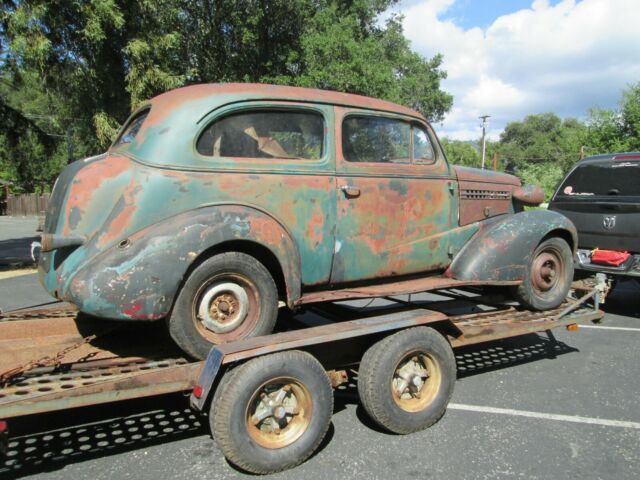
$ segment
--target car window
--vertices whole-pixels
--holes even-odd
[[[572,171],[563,182],[558,192],[558,196],[570,197],[615,196],[640,196],[640,162],[614,161],[605,161],[584,163]]]
[[[398,163],[406,164],[411,162],[410,153],[411,126],[407,122],[390,118],[361,116],[349,116],[343,121],[342,132],[342,146],[344,158],[348,161],[355,162]]]
[[[247,111],[230,115],[215,121],[202,133],[197,142],[196,147],[199,153],[206,156],[221,157],[274,158],[317,160],[323,156],[324,140],[324,123],[322,115],[314,112],[304,112],[278,110],[274,111]]]
[[[140,112],[131,119],[121,134],[118,138],[114,143],[114,146],[130,143],[136,136],[149,113],[150,109],[147,109]]]
[[[415,163],[424,164],[431,164],[435,162],[435,156],[433,148],[427,132],[423,129],[415,125],[412,127],[413,131],[413,157]]]

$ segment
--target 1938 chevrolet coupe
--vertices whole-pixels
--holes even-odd
[[[577,244],[575,228],[566,217],[547,210],[522,211],[522,205],[536,205],[544,198],[539,187],[524,187],[511,175],[450,166],[431,127],[422,115],[411,109],[372,98],[319,90],[252,84],[212,84],[182,88],[155,97],[131,116],[106,154],[74,162],[61,173],[53,191],[43,233],[39,271],[42,284],[54,297],[74,303],[82,312],[107,319],[136,320],[167,319],[172,337],[190,356],[204,358],[212,344],[269,333],[275,325],[279,304],[294,308],[305,303],[416,292],[463,285],[510,285],[517,299],[528,308],[543,310],[558,306],[566,297],[573,273],[572,252]]]

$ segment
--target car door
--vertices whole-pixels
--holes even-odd
[[[343,108],[336,108],[336,169],[337,205],[335,248],[331,277],[332,284],[444,269],[450,262],[448,233],[457,221],[454,210],[455,181],[429,127],[418,119],[371,111]]]

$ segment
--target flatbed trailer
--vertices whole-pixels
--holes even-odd
[[[336,387],[349,379],[350,366],[361,364],[373,386],[376,373],[368,365],[384,365],[381,359],[397,342],[426,341],[425,348],[413,348],[405,364],[397,363],[390,377],[410,394],[404,401],[402,391],[396,402],[410,419],[409,427],[387,421],[374,392],[367,393],[363,379],[358,379],[359,393],[369,414],[382,426],[398,433],[408,433],[432,424],[444,413],[455,379],[452,348],[564,327],[571,330],[581,323],[601,321],[603,314],[598,308],[606,293],[606,283],[574,284],[575,291],[585,293],[548,312],[533,312],[461,290],[432,291],[445,300],[422,302],[387,296],[385,306],[365,310],[338,303],[325,303],[309,307],[308,314],[283,322],[290,330],[215,346],[206,361],[193,361],[183,356],[160,325],[111,322],[83,317],[66,305],[8,312],[0,316],[0,436],[6,446],[11,418],[177,392],[191,392],[191,407],[209,415],[212,432],[228,459],[243,469],[263,474],[293,467],[306,459],[322,440],[332,412],[333,396],[328,400],[326,388]],[[437,381],[439,386],[428,403],[417,389]],[[234,426],[240,417],[245,419],[249,435],[242,436]],[[413,401],[425,407],[415,412]],[[416,418],[429,409],[429,418]],[[301,379],[310,374],[308,383]]]

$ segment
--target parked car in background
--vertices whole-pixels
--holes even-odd
[[[80,310],[97,317],[126,320],[155,320],[167,317],[172,338],[191,356],[205,358],[212,344],[271,333],[281,304],[293,308],[311,302],[401,294],[465,285],[513,286],[518,300],[528,308],[542,310],[557,307],[566,297],[573,275],[573,250],[577,245],[575,228],[567,218],[551,211],[520,211],[523,204],[536,205],[544,199],[540,187],[524,187],[512,175],[450,166],[432,128],[419,112],[392,103],[360,96],[318,90],[254,84],[218,84],[186,87],[158,96],[134,112],[106,154],[72,163],[62,172],[53,191],[46,220],[39,267],[42,284],[54,296],[77,305]]]
[[[551,199],[549,209],[567,216],[575,225],[578,231],[578,244],[576,268],[579,275],[583,275],[601,272],[617,277],[633,277],[640,278],[640,152],[631,152],[600,155],[586,158],[578,162],[572,170],[568,173]]]

